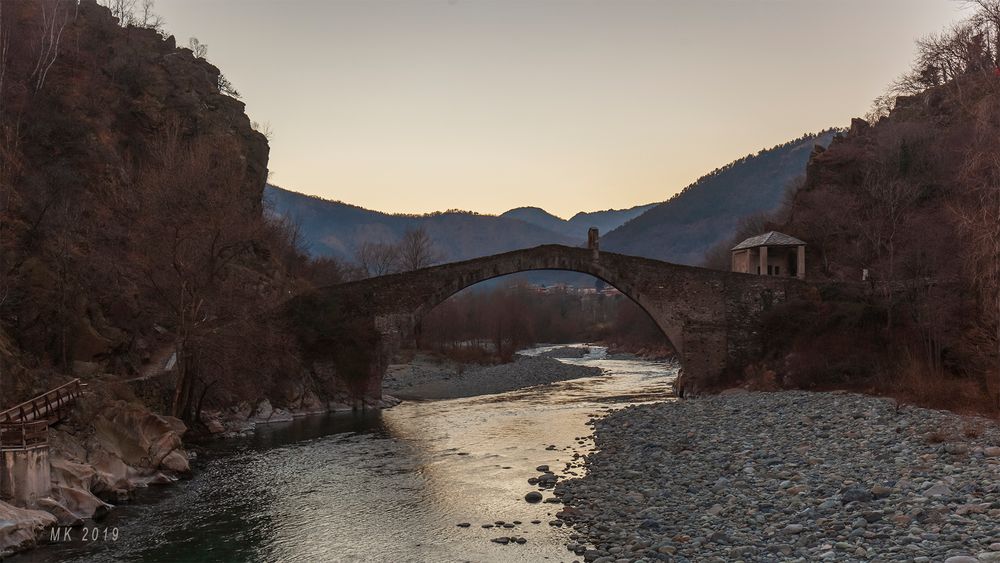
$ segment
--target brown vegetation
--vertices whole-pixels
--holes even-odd
[[[167,388],[173,413],[190,420],[202,404],[261,399],[299,375],[298,346],[271,313],[288,295],[314,283],[329,284],[340,280],[341,268],[331,261],[308,261],[294,226],[265,212],[260,204],[266,176],[268,145],[263,135],[254,130],[240,103],[223,88],[218,69],[158,33],[159,20],[149,13],[150,2],[112,1],[120,20],[91,0],[0,1],[0,8],[0,263],[0,389],[5,403],[48,387],[63,374],[109,373],[123,378],[144,377],[163,350],[176,352],[175,378]]]
[[[406,229],[399,241],[395,243],[364,240],[355,251],[355,259],[361,274],[373,277],[420,269],[432,265],[439,259],[434,243],[424,227],[420,227]]]
[[[919,42],[915,68],[894,84],[887,98],[877,100],[871,123],[855,119],[849,132],[835,139],[827,150],[815,150],[803,185],[793,192],[788,207],[754,225],[761,230],[777,229],[809,242],[808,276],[812,279],[850,282],[855,288],[818,293],[812,300],[784,304],[772,313],[765,369],[775,370],[788,385],[817,388],[839,386],[889,394],[931,406],[991,413],[1000,413],[1000,157],[1000,44],[1000,1],[976,0],[976,13],[964,24]]]

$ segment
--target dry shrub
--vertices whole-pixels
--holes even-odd
[[[952,437],[951,433],[944,430],[936,430],[931,432],[924,436],[925,441],[930,444],[937,444],[944,443],[950,441]]]
[[[863,295],[852,294],[849,288],[823,287],[817,295],[777,305],[763,315],[765,362],[779,373],[783,385],[808,389],[845,389],[891,396],[901,401],[925,407],[995,417],[1000,416],[1000,407],[995,400],[999,390],[995,375],[958,369],[954,362],[944,361],[955,356],[953,351],[931,355],[927,353],[924,327],[900,325],[890,331],[885,328],[885,309],[882,304],[867,301]]]
[[[981,423],[967,422],[963,427],[962,433],[966,438],[973,439],[978,438],[982,436],[984,432],[984,428]]]
[[[996,417],[1000,416],[992,397],[995,391],[990,389],[989,381],[948,375],[931,369],[914,355],[907,354],[900,363],[897,377],[883,376],[880,391],[905,401],[929,408],[944,409],[956,412]],[[962,431],[968,437],[976,437],[983,431],[970,426]]]
[[[881,334],[880,326],[884,317],[882,310],[853,295],[817,295],[804,299],[794,300],[777,305],[765,313],[762,319],[766,359],[775,367],[785,384],[800,388],[821,389],[844,387],[862,387],[870,385],[880,366],[887,363],[887,347]]]

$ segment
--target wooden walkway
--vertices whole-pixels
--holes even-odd
[[[34,398],[0,412],[0,449],[28,449],[47,445],[48,426],[66,417],[74,401],[81,396],[85,385],[78,378]]]
[[[0,423],[0,451],[19,450],[27,450],[47,446],[49,420],[44,420],[30,422]]]

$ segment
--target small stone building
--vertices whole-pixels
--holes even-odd
[[[748,238],[731,249],[731,268],[733,272],[763,275],[805,278],[805,242],[794,237],[775,231],[771,231],[767,233]]]

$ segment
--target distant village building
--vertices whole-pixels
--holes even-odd
[[[748,238],[731,249],[731,263],[733,272],[763,275],[805,278],[805,242],[794,237],[775,231],[771,231],[767,233]]]
[[[571,284],[561,283],[549,286],[534,284],[528,284],[528,290],[538,294],[545,294],[562,293],[582,296],[585,297],[602,295],[609,297],[620,295],[620,291],[612,286],[606,286],[602,288],[588,287],[578,287]],[[517,286],[509,285],[510,289]]]

